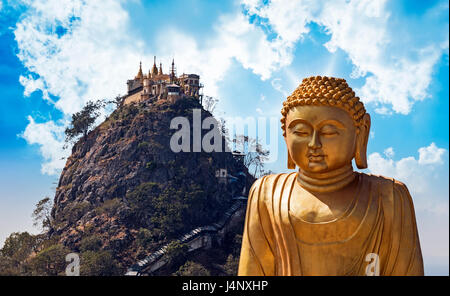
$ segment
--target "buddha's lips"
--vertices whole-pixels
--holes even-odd
[[[312,162],[320,162],[324,160],[325,156],[326,155],[320,154],[308,154],[308,160]]]

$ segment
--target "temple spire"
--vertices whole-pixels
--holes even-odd
[[[152,76],[156,76],[158,74],[158,70],[156,64],[156,56],[154,56],[154,62],[151,73],[152,73]]]
[[[175,69],[174,58],[172,61],[172,65],[170,75],[170,82],[173,83],[175,82],[175,76],[176,78]]]
[[[162,67],[162,63],[160,63],[159,73],[157,74],[162,75],[163,75]]]
[[[142,79],[143,77],[142,66],[142,62],[140,62],[139,70],[137,76],[134,78],[138,79]]]

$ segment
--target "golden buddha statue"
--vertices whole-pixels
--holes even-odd
[[[393,179],[353,171],[352,160],[355,159],[356,166],[361,169],[367,168],[366,151],[370,127],[370,117],[359,99],[343,79],[316,76],[304,79],[300,85],[283,104],[281,121],[288,152],[288,168],[293,169],[298,166],[298,172],[263,176],[252,185],[249,194],[238,275],[423,275],[423,263],[412,199],[405,185]],[[376,259],[375,269],[368,265],[375,263],[370,258]]]

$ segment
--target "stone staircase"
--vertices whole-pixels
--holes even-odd
[[[240,196],[233,198],[234,201],[232,205],[223,215],[218,221],[210,225],[198,227],[174,240],[187,245],[188,247],[188,253],[199,249],[210,249],[214,241],[221,244],[227,231],[228,224],[232,221],[232,217],[241,210],[245,212],[247,201],[247,197]],[[169,261],[166,255],[168,247],[170,243],[168,243],[142,260],[139,261],[128,269],[125,275],[130,276],[150,275],[165,265]]]

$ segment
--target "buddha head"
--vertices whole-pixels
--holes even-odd
[[[295,91],[283,103],[281,123],[288,151],[288,169],[294,169],[297,165],[303,172],[316,173],[327,173],[351,165],[353,158],[358,168],[362,169],[367,167],[366,151],[370,127],[370,116],[365,110],[363,104],[348,85],[344,79],[317,76],[315,77],[305,78]]]

